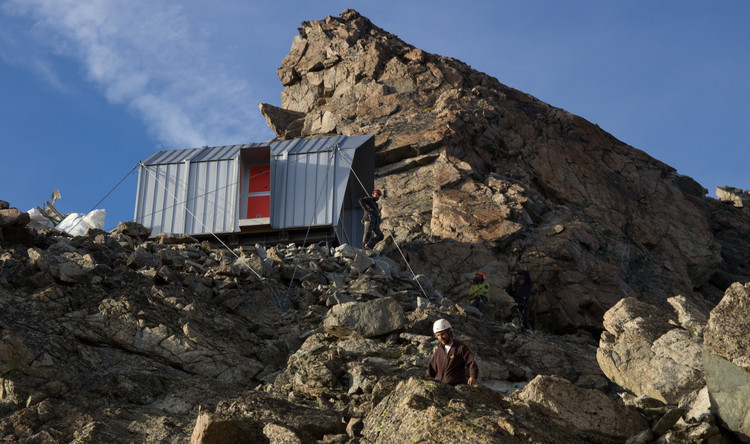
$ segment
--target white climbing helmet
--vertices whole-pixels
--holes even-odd
[[[439,319],[434,323],[433,328],[433,333],[438,333],[438,332],[446,330],[451,329],[451,325],[450,324],[447,320],[443,319]]]

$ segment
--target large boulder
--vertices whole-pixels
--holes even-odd
[[[112,231],[113,234],[122,234],[140,241],[147,239],[150,236],[152,229],[144,226],[136,222],[129,221],[125,222],[119,222],[118,224]]]
[[[594,407],[589,412],[577,410],[569,416],[579,414],[588,418],[577,421],[561,421],[558,414],[550,412],[548,407],[519,400],[511,401],[486,388],[461,385],[454,387],[440,383],[412,378],[401,383],[365,417],[362,434],[367,443],[418,442],[445,443],[467,442],[480,443],[525,443],[529,442],[546,443],[572,442],[605,443],[623,442],[623,435],[617,436],[610,431],[601,432],[591,429],[579,429],[578,424],[587,427],[596,422],[596,416],[601,411],[599,407]],[[607,400],[602,410],[608,409],[612,402]],[[638,429],[639,423],[632,430]],[[626,430],[625,426],[618,430]]]
[[[745,442],[750,442],[750,317],[747,312],[750,308],[750,283],[745,284],[735,283],[727,291],[724,298],[711,312],[704,334],[703,362],[708,390],[713,405],[717,409],[718,415],[731,429],[744,438]]]
[[[544,376],[540,375],[535,378],[515,396],[521,401],[538,406],[549,416],[579,430],[589,431],[624,438],[634,436],[648,428],[648,424],[641,414],[633,407],[628,407],[609,398],[601,391],[577,387],[569,381],[558,376]]]
[[[648,396],[669,404],[679,404],[684,397],[701,388],[704,384],[700,344],[689,331],[676,325],[672,318],[655,307],[632,298],[624,298],[604,315],[604,326],[606,330],[602,333],[597,354],[597,360],[604,374],[615,383],[639,396]]]
[[[0,244],[7,242],[19,242],[30,246],[33,242],[32,237],[25,228],[31,220],[29,213],[22,212],[16,208],[11,208],[7,201],[0,201]]]
[[[688,299],[681,295],[677,295],[667,299],[667,301],[672,307],[677,315],[677,320],[679,325],[691,332],[696,338],[702,338],[704,328],[708,320],[708,315],[705,313],[698,307],[691,303]]]
[[[4,227],[24,226],[30,222],[30,218],[29,214],[21,211],[15,208],[7,208],[3,209],[0,209],[0,231]]]
[[[201,412],[196,419],[190,443],[195,444],[242,443],[270,442],[275,443],[298,443],[322,441],[326,435],[342,435],[345,431],[345,425],[342,421],[342,417],[334,411],[300,406],[282,399],[278,399],[261,392],[251,392],[242,397],[222,401],[213,412]]]
[[[725,296],[711,312],[704,334],[704,344],[707,350],[730,361],[744,371],[750,371],[750,317],[747,310],[750,305],[750,283],[745,284],[735,283],[726,291]]]
[[[405,320],[403,308],[394,298],[386,297],[364,302],[350,302],[334,305],[330,310],[324,321],[323,325],[327,332],[340,337],[345,337],[356,335],[367,338],[374,337],[394,332],[403,328]]]
[[[294,138],[299,136],[301,131],[305,115],[304,113],[287,110],[265,103],[260,103],[259,108],[265,119],[268,125],[279,137],[290,138]]]
[[[343,361],[339,355],[329,352],[330,346],[328,339],[324,334],[317,333],[308,337],[299,349],[289,357],[285,371],[275,379],[274,384],[279,392],[284,393],[293,392],[308,396],[316,397],[329,396],[338,390],[343,390],[345,384],[344,379],[345,374]]]
[[[746,191],[737,188],[726,186],[716,187],[716,196],[721,201],[730,203],[739,208],[746,208],[750,207],[750,190]]]

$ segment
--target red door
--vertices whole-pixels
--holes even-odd
[[[246,219],[266,218],[270,217],[270,165],[263,165],[261,166],[250,166],[248,171],[247,208]]]

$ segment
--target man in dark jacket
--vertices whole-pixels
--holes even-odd
[[[476,385],[478,377],[478,367],[471,352],[466,345],[453,339],[453,335],[450,323],[444,319],[440,319],[433,324],[433,331],[440,342],[440,344],[435,351],[427,369],[426,378],[435,379],[444,383],[452,385],[463,384],[467,383],[465,369],[467,366],[469,369],[468,385]]]
[[[382,194],[381,190],[377,189],[372,192],[371,197],[364,197],[359,199],[359,203],[365,213],[362,221],[364,225],[363,247],[366,249],[372,249],[380,241],[385,237],[379,227],[380,225],[380,214],[377,202]]]
[[[516,302],[518,306],[519,316],[523,329],[532,329],[529,320],[529,302],[532,286],[530,275],[528,271],[524,270],[513,270],[506,291]],[[514,275],[517,279],[513,282]]]

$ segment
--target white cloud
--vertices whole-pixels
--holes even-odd
[[[171,1],[132,0],[125,2],[117,0],[10,0],[2,6],[7,14],[33,21],[32,31],[35,43],[57,55],[74,58],[84,66],[87,79],[99,86],[107,99],[112,103],[125,105],[143,119],[150,130],[163,145],[175,148],[179,147],[229,144],[247,142],[261,120],[252,97],[249,82],[231,70],[221,68],[221,53],[216,52],[206,42],[205,28],[191,23],[179,4]],[[61,85],[49,64],[37,59],[36,63],[25,63],[53,84]]]
[[[54,89],[62,93],[70,93],[71,91],[57,75],[50,62],[33,50],[33,45],[30,45],[24,38],[23,32],[9,23],[5,22],[0,25],[0,60],[8,65],[13,66],[21,67],[32,72]]]

